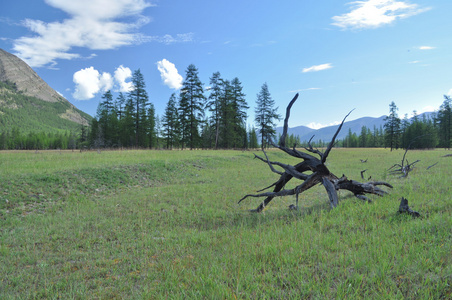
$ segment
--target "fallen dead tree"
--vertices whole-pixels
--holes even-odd
[[[257,191],[258,194],[249,194],[240,199],[238,203],[249,197],[265,197],[264,201],[252,212],[261,212],[269,203],[274,197],[296,195],[296,209],[298,209],[298,195],[318,184],[322,184],[325,188],[329,198],[329,202],[332,208],[338,205],[338,196],[337,191],[342,189],[352,192],[354,196],[364,201],[372,202],[365,194],[372,194],[382,196],[388,192],[378,186],[386,186],[392,188],[391,184],[380,181],[374,181],[363,183],[353,180],[349,180],[344,174],[340,178],[330,172],[325,163],[329,154],[335,143],[335,140],[341,129],[345,120],[351,112],[345,117],[324,152],[313,148],[310,140],[305,150],[320,157],[318,158],[308,153],[297,150],[295,144],[292,148],[286,147],[285,142],[287,134],[290,111],[292,106],[298,98],[298,94],[296,94],[287,107],[283,131],[277,146],[272,140],[270,144],[291,156],[301,159],[303,161],[295,165],[290,165],[275,161],[270,161],[265,150],[262,150],[265,158],[255,154],[255,158],[267,163],[272,172],[280,175],[279,179],[271,185],[261,190]],[[301,180],[301,184],[292,189],[284,189],[285,185],[293,178]],[[277,171],[274,166],[281,167],[284,171]],[[274,189],[270,192],[261,192],[270,188]],[[307,175],[306,172],[313,172]]]
[[[424,136],[424,135],[416,137],[412,140],[406,149],[402,159],[401,164],[394,164],[390,169],[389,167],[388,172],[389,170],[391,175],[397,175],[397,174],[401,175],[400,178],[403,178],[408,176],[409,172],[411,172],[414,168],[416,163],[417,163],[421,160],[417,160],[411,163],[408,162],[408,159],[406,159],[406,155],[411,146],[415,140],[419,138]],[[399,167],[396,169],[394,168]]]

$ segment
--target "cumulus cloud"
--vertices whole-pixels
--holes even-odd
[[[105,87],[105,84],[110,85],[105,81],[109,78],[105,73],[101,75],[97,70],[91,67],[77,71],[73,76],[73,81],[76,85],[73,95],[74,98],[80,100],[87,100],[95,97],[95,96],[101,89],[101,88]]]
[[[182,87],[183,77],[179,74],[177,69],[174,64],[169,61],[165,59],[162,60],[157,62],[157,67],[160,72],[161,77],[164,83],[164,84],[173,89],[179,90]]]
[[[15,54],[24,60],[32,67],[55,66],[58,60],[63,59],[68,60],[81,58],[80,54],[76,53],[74,48],[79,47],[94,50],[102,50],[115,49],[122,46],[154,41],[169,44],[176,42],[184,42],[192,40],[192,34],[180,34],[175,37],[168,35],[161,37],[149,37],[137,32],[140,27],[150,22],[150,18],[140,15],[145,9],[153,5],[144,0],[79,0],[75,1],[59,0],[44,0],[48,5],[66,12],[70,17],[64,20],[47,23],[39,20],[25,19],[21,24],[35,34],[21,37],[15,40],[13,47]],[[134,20],[133,24],[125,22],[125,16],[129,20]]]
[[[333,67],[330,62],[325,64],[316,65],[309,67],[305,68],[304,67],[302,71],[303,73],[310,72],[314,72],[329,69]]]
[[[127,67],[123,67],[125,66],[121,65],[115,70],[114,75],[114,77],[116,82],[119,86],[119,87],[118,91],[122,92],[126,92],[130,91],[133,87],[133,83],[131,82],[126,82],[127,79],[132,77],[132,71]]]
[[[339,16],[332,17],[333,21],[335,22],[331,24],[346,29],[356,29],[375,28],[392,23],[398,19],[410,17],[429,10],[431,8],[422,8],[416,4],[412,4],[407,1],[387,0],[368,0],[366,1],[357,1],[348,3],[354,8],[350,12]]]
[[[100,76],[99,81],[99,86],[104,92],[112,89],[113,85],[113,79],[110,73],[103,72]]]
[[[130,69],[121,65],[115,70],[114,77],[108,72],[103,72],[102,74],[92,66],[88,68],[82,69],[74,73],[73,77],[73,81],[75,84],[75,90],[73,94],[73,97],[78,100],[88,100],[93,98],[100,92],[105,92],[114,88],[114,87],[118,87],[118,91],[125,92],[130,91],[133,86],[132,82],[127,82],[125,81],[133,75]]]

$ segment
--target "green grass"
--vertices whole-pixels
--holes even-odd
[[[261,215],[249,213],[246,209],[255,208],[262,199],[250,198],[237,205],[238,198],[274,183],[277,178],[262,161],[254,160],[251,152],[225,151],[106,151],[99,154],[95,152],[0,152],[0,299],[7,299],[336,299],[450,299],[452,295],[452,202],[451,198],[452,158],[442,158],[446,151],[408,151],[408,161],[420,160],[416,169],[405,179],[387,175],[386,169],[400,162],[404,152],[379,149],[333,149],[328,160],[329,169],[339,176],[343,174],[360,181],[360,170],[367,169],[365,175],[377,180],[386,180],[395,186],[386,197],[372,197],[373,203],[365,203],[344,192],[340,193],[340,206],[331,211],[324,187],[318,186],[300,195],[300,212],[288,211],[287,206],[295,201],[294,197],[275,198]],[[410,207],[420,212],[422,219],[396,214],[402,195],[408,199]],[[270,151],[270,159],[293,163],[297,161],[280,152]],[[435,168],[425,168],[439,161]],[[369,158],[365,165],[358,161]]]

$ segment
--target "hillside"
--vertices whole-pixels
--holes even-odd
[[[22,133],[35,132],[43,132],[74,131],[79,131],[81,124],[72,120],[74,119],[78,120],[82,116],[86,115],[83,125],[88,125],[86,120],[90,117],[84,113],[77,110],[70,103],[60,102],[52,102],[44,101],[35,97],[28,96],[18,91],[13,85],[0,82],[0,132],[5,131],[10,131],[14,128],[19,128]]]
[[[23,132],[34,132],[39,131],[52,132],[64,130],[78,130],[81,125],[88,125],[92,117],[78,109],[54,90],[31,69],[27,64],[17,57],[1,49],[0,50],[0,131],[10,130],[15,127],[20,129]]]

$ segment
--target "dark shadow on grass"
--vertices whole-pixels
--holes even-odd
[[[311,206],[299,208],[298,211],[286,209],[269,209],[261,213],[256,213],[248,211],[238,211],[222,218],[218,218],[214,219],[210,218],[205,220],[200,219],[201,222],[196,222],[187,225],[190,227],[194,227],[200,230],[220,230],[228,228],[231,229],[241,228],[250,229],[256,228],[260,226],[265,226],[277,224],[281,225],[288,224],[297,221],[313,214],[316,214],[322,211],[330,211],[331,209],[328,203],[324,202],[319,202]]]

